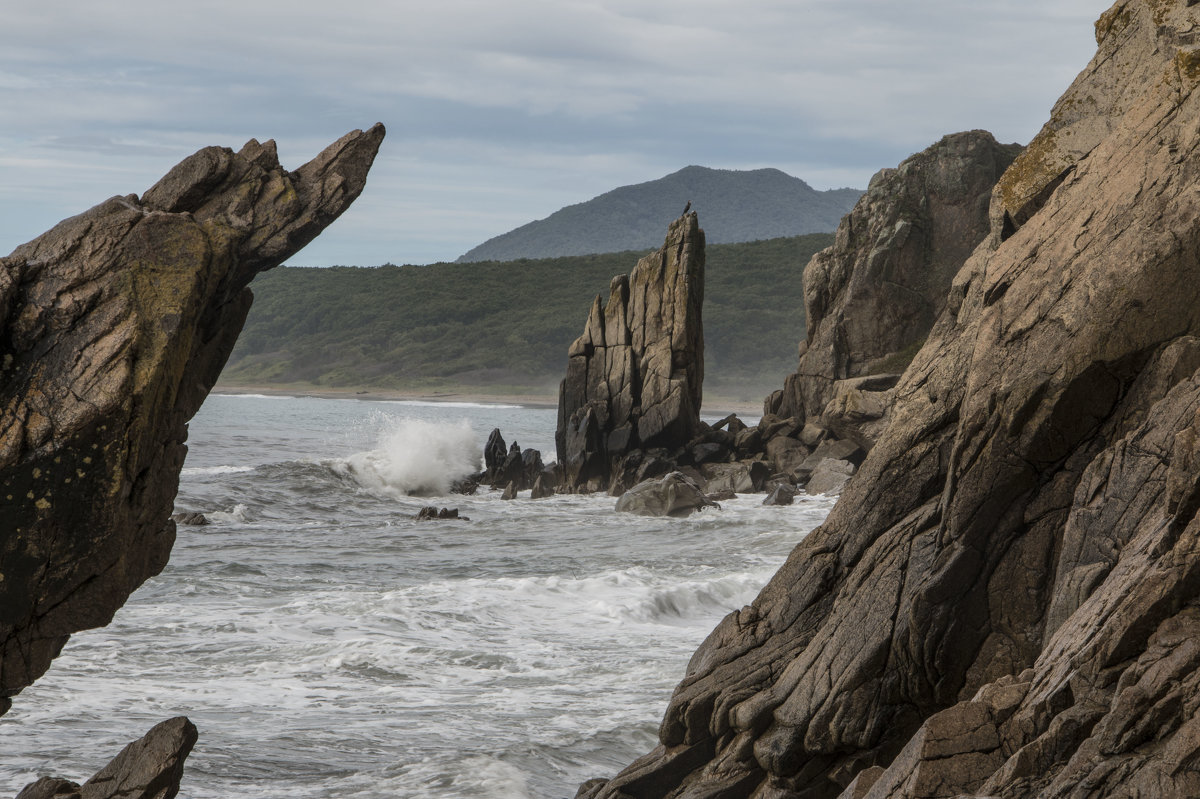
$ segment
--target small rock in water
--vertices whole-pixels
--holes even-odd
[[[469,521],[469,517],[459,516],[459,509],[443,508],[439,510],[436,506],[426,506],[419,511],[415,518],[418,520],[456,520]]]
[[[181,512],[173,515],[172,518],[178,525],[199,526],[208,525],[210,522],[204,514],[199,512]]]
[[[452,482],[449,489],[450,493],[465,495],[475,495],[478,488],[481,475],[474,476],[465,478]]]
[[[789,505],[793,504],[795,492],[793,488],[785,483],[778,483],[773,490],[764,500],[762,504],[765,506],[772,506]]]
[[[517,498],[518,490],[517,481],[510,481],[504,490],[501,497],[502,500],[511,500]]]

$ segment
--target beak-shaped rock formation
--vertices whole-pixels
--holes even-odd
[[[274,267],[308,243],[358,198],[385,132],[381,124],[368,130],[349,133],[294,173],[280,167],[273,142],[250,141],[240,152],[210,146],[184,160],[142,196],[115,197],[61,224],[0,261],[0,713],[9,708],[11,697],[44,673],[71,633],[106,624],[134,589],[165,566],[176,532],[170,516],[185,452],[186,424],[219,376],[253,299],[247,286],[256,273]]]

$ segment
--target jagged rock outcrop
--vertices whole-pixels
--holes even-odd
[[[178,794],[186,758],[199,737],[196,728],[186,717],[177,717],[158,724],[140,739],[128,745],[107,765],[81,786],[64,778],[44,777],[28,785],[18,794],[17,799],[108,799],[115,796],[124,799],[172,799]]]
[[[704,284],[704,235],[694,211],[671,223],[663,247],[640,260],[630,274],[613,278],[607,305],[595,298],[583,334],[569,348],[567,373],[560,387],[556,448],[564,473],[565,490],[592,491],[608,488],[616,462],[637,449],[681,447],[699,434],[703,376],[702,308]]]
[[[163,569],[174,540],[176,523],[169,519],[185,452],[186,425],[216,380],[252,303],[247,285],[256,273],[274,267],[309,242],[359,195],[385,130],[378,126],[348,134],[294,173],[279,167],[274,143],[251,141],[239,152],[210,146],[184,160],[142,196],[115,197],[61,224],[0,260],[0,576],[0,712],[9,708],[10,698],[42,674],[73,632],[106,624],[136,586]]]
[[[892,397],[887,393],[925,339],[945,305],[952,278],[989,231],[988,202],[997,181],[1022,148],[1018,145],[1000,145],[986,130],[952,134],[902,162],[897,168],[883,169],[872,178],[868,190],[839,225],[834,245],[814,256],[803,271],[807,337],[801,344],[797,372],[787,378],[783,390],[767,399],[765,413],[819,422],[831,400],[841,402],[825,426],[844,425],[839,437],[855,437],[856,428],[884,417]],[[860,443],[872,443],[882,429],[877,424]],[[874,375],[869,384],[842,381]]]
[[[1122,0],[1097,23],[1098,54],[1056,106],[1051,120],[998,184],[989,214],[995,227],[956,276],[947,307],[897,386],[891,421],[825,523],[800,544],[753,604],[727,617],[694,655],[660,726],[661,745],[608,783],[591,783],[581,795],[609,797],[1019,797],[1200,796],[1200,418],[1200,55],[1200,7],[1187,0]]]

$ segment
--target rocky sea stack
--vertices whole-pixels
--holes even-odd
[[[990,202],[988,235],[958,272],[936,323],[896,386],[891,418],[825,524],[803,541],[753,604],[727,617],[694,655],[660,725],[660,746],[610,780],[587,783],[581,797],[933,797],[1200,796],[1200,393],[1200,8],[1185,0],[1132,0],[1115,4],[1096,24],[1099,52],[1055,107],[1046,126],[1001,177]]]
[[[8,709],[13,696],[44,673],[72,632],[107,624],[132,591],[164,567],[176,535],[171,513],[186,448],[187,424],[217,379],[253,300],[247,285],[258,272],[277,266],[313,239],[358,197],[385,132],[381,124],[366,131],[352,131],[293,173],[279,166],[274,143],[251,141],[239,152],[210,146],[184,160],[144,194],[115,197],[59,225],[0,261],[0,562],[0,713]]]
[[[703,381],[703,332],[701,311],[704,293],[704,234],[693,211],[671,223],[663,247],[638,261],[631,274],[614,277],[606,305],[596,296],[583,333],[569,348],[567,373],[560,387],[556,448],[567,490],[606,490],[627,454],[653,448],[678,448],[701,431],[699,418]]]

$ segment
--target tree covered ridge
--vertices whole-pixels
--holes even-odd
[[[701,216],[708,244],[746,242],[835,230],[843,216],[850,211],[863,192],[856,189],[813,190],[806,182],[776,169],[732,170],[690,166],[656,180],[620,187],[586,201],[564,207],[545,218],[521,226],[474,247],[456,261],[511,260],[523,257],[541,258],[655,248],[661,244],[663,232],[689,200]]]
[[[630,252],[497,262],[369,267],[279,268],[259,276],[254,283],[255,303],[221,380],[226,384],[309,384],[326,387],[365,386],[398,389],[476,388],[496,393],[552,390],[564,373],[568,345],[581,333],[594,295],[606,297],[612,276],[629,272],[643,252]],[[756,401],[795,367],[797,342],[804,336],[802,272],[811,255],[832,243],[833,235],[824,233],[708,247],[704,312],[707,387]]]

